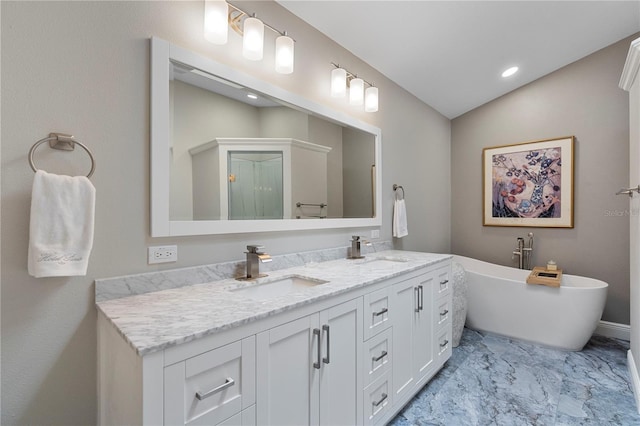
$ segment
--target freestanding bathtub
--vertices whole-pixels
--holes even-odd
[[[468,308],[466,324],[469,328],[492,333],[536,343],[546,346],[573,351],[580,351],[589,340],[599,323],[606,300],[608,283],[596,279],[564,274],[559,288],[527,284],[526,279],[530,271],[497,265],[457,255],[452,260],[461,264],[467,272],[468,290]]]

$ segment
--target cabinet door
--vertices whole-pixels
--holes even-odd
[[[432,290],[435,279],[435,273],[431,273],[419,276],[416,285],[417,289],[416,294],[418,308],[414,311],[413,326],[414,335],[413,338],[413,365],[418,386],[422,385],[421,381],[426,378],[434,367],[434,355],[433,348],[434,340],[433,336],[434,332],[433,327],[433,306],[434,304]]]
[[[414,278],[394,285],[392,289],[391,308],[394,314],[393,325],[393,366],[392,364],[393,403],[402,399],[412,387],[415,383],[413,357],[414,327],[414,318],[416,309],[418,309],[417,300],[417,289]]]
[[[319,315],[315,314],[285,324],[261,333],[257,335],[257,372],[256,376],[257,394],[257,423],[261,425],[319,425],[319,375],[322,362],[319,358],[320,340]]]
[[[320,321],[322,332],[322,364],[320,372],[320,424],[327,425],[351,425],[362,424],[362,372],[360,366],[362,343],[362,314],[363,306],[362,297],[320,312]]]

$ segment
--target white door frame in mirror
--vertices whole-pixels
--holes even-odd
[[[339,228],[381,227],[381,129],[312,101],[208,58],[169,43],[154,36],[151,40],[151,181],[150,201],[151,211],[151,237],[220,234]],[[170,134],[169,81],[170,60],[177,61],[273,97],[327,119],[367,132],[375,136],[375,175],[374,196],[375,212],[372,218],[283,219],[277,220],[215,220],[181,221],[170,220]]]

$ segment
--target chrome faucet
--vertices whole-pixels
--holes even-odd
[[[528,235],[528,244],[525,246],[524,238],[520,237],[517,238],[517,247],[513,254],[512,259],[514,259],[517,255],[518,259],[518,265],[519,269],[531,269],[531,259],[533,248],[533,239],[534,235],[531,231]]]
[[[245,279],[254,279],[266,276],[266,274],[259,274],[259,263],[265,263],[273,261],[269,254],[259,251],[265,248],[264,246],[252,245],[248,245],[246,255],[246,275]]]
[[[364,243],[364,245],[369,246],[372,244],[366,240],[362,240],[360,236],[357,236],[353,235],[351,241],[352,245],[351,246],[351,250],[349,258],[352,259],[360,259],[365,257],[361,254],[361,244]]]

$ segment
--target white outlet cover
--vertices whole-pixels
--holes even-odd
[[[177,245],[170,245],[168,246],[156,246],[148,247],[148,264],[153,264],[173,262],[177,261]]]

